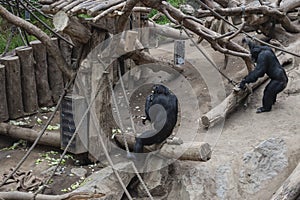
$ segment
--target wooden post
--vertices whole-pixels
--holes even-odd
[[[0,64],[0,122],[5,121],[9,119],[7,103],[6,92],[6,87],[5,70],[5,66]]]
[[[52,100],[51,93],[48,81],[48,72],[46,47],[45,47],[40,41],[37,40],[30,42],[31,47],[32,45],[34,60],[35,58],[35,72],[37,89],[38,99],[39,106],[52,106],[53,104]]]
[[[59,47],[62,55],[66,61],[69,67],[70,65],[71,67],[72,61],[72,46],[68,44],[68,43],[63,40],[60,39],[59,42]],[[64,85],[65,84],[68,82],[69,78],[63,74]],[[63,34],[61,35],[69,40],[72,40],[68,38],[70,38],[67,34]]]
[[[22,95],[21,84],[21,80],[20,65],[19,58],[16,56],[7,56],[0,59],[1,64],[5,65],[6,79],[6,90],[8,110],[9,116],[11,119],[15,119],[20,117],[24,115],[23,108]]]
[[[20,60],[21,69],[22,95],[23,99],[24,111],[27,113],[33,113],[37,111],[38,109],[38,102],[37,98],[36,81],[34,67],[34,62],[32,48],[30,47],[26,47],[22,46],[24,47],[19,47],[15,49],[16,53]]]
[[[62,73],[60,69],[58,67],[55,59],[51,54],[47,54],[48,58],[48,75],[50,88],[52,92],[52,99],[54,103],[57,103],[58,100],[62,92],[63,92],[64,86]],[[58,42],[57,38],[52,38],[52,41],[56,43],[58,46]]]

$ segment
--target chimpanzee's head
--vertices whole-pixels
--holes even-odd
[[[153,94],[163,94],[167,95],[171,93],[170,92],[168,88],[162,85],[158,84],[157,84],[153,86]]]
[[[262,49],[261,46],[260,46],[256,44],[248,38],[243,38],[242,41],[243,44],[247,44],[249,48],[251,55],[252,60],[255,62],[257,61],[258,56]]]

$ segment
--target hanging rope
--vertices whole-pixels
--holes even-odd
[[[19,2],[25,9],[26,10],[38,21],[53,34],[59,38],[63,40],[69,44],[69,45],[74,46],[74,44],[73,44],[65,38],[59,34],[57,33],[43,21],[36,15],[26,6],[25,5],[22,1],[19,1]]]

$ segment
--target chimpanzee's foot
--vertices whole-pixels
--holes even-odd
[[[263,107],[261,107],[257,109],[256,113],[268,112],[272,110],[270,109],[266,109]]]

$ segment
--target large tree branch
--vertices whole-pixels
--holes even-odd
[[[140,0],[127,0],[126,3],[126,4],[122,10],[123,13],[119,18],[117,22],[118,27],[117,28],[117,33],[118,33],[122,32],[125,28],[129,17],[132,11],[132,10],[134,7],[139,1]]]
[[[251,7],[241,8],[243,7],[223,8],[215,8],[214,11],[219,14],[223,16],[242,16],[244,13],[246,16],[255,15],[260,15],[260,14],[276,19],[283,27],[287,31],[292,33],[296,33],[300,32],[300,28],[291,23],[290,19],[288,18],[286,14],[277,9],[262,5],[262,6]],[[204,17],[213,16],[213,15],[212,11],[199,9],[196,13],[196,16],[200,18],[200,17]],[[249,25],[254,25],[253,23]]]
[[[49,36],[40,29],[32,24],[26,21],[21,18],[16,16],[9,12],[2,6],[0,4],[0,16],[1,16],[11,23],[26,30],[29,33],[37,37],[47,48],[49,52],[55,59],[60,70],[69,77],[71,77],[74,73],[68,65],[60,52],[59,48],[58,48],[57,44],[54,43]]]
[[[179,10],[175,8],[166,2],[162,2],[159,0],[141,0],[147,6],[158,10],[163,13],[167,12],[170,17],[170,20],[176,20],[177,22],[206,40],[210,43],[215,50],[228,54],[236,56],[240,56],[245,62],[249,71],[252,69],[251,58],[250,60],[249,52],[244,48],[238,44],[232,41],[229,41],[225,38],[220,38],[220,34],[207,28],[201,24],[198,23],[191,19]],[[227,50],[222,49],[226,48]]]

